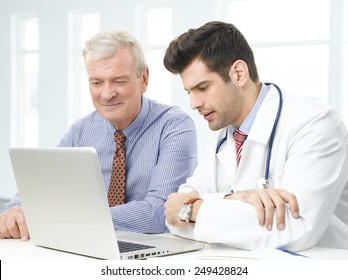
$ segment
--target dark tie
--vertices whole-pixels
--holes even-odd
[[[110,207],[121,204],[125,203],[125,198],[126,178],[125,155],[124,143],[125,141],[125,135],[121,132],[117,131],[114,135],[115,136],[116,148],[113,160],[113,164],[110,181],[108,195],[108,202]]]
[[[243,133],[243,132],[238,129],[237,128],[234,132],[234,137],[236,145],[237,159],[238,163],[239,163],[241,156],[243,144],[247,137],[247,135]]]

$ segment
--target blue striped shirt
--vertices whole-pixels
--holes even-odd
[[[195,126],[193,120],[178,107],[158,103],[143,96],[141,110],[136,118],[123,132],[126,137],[125,143],[127,176],[126,181],[126,204],[115,206],[110,208],[115,229],[151,233],[160,233],[166,230],[164,211],[164,203],[170,193],[176,192],[178,188],[192,173],[197,163],[197,143]],[[106,192],[108,191],[114,152],[116,148],[114,138],[115,128],[96,111],[90,114],[74,123],[60,142],[58,146],[65,147],[94,147],[98,155]]]

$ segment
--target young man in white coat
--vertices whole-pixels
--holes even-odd
[[[170,195],[165,205],[167,223],[172,233],[206,242],[221,243],[244,249],[277,248],[293,250],[303,250],[315,245],[348,249],[348,136],[346,128],[339,116],[327,106],[312,98],[293,96],[282,91],[276,84],[260,83],[252,51],[244,37],[234,25],[221,22],[209,22],[196,29],[191,29],[173,40],[168,47],[164,60],[165,67],[171,72],[180,75],[185,89],[189,94],[192,109],[197,110],[208,123],[210,129],[214,131],[205,159],[199,163],[193,175],[179,188],[178,193]],[[242,139],[238,138],[237,134],[243,135]]]

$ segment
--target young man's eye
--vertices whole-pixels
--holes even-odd
[[[199,89],[200,91],[204,91],[209,87],[207,86],[200,86]]]

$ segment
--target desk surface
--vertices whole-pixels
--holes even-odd
[[[36,246],[30,241],[25,241],[10,239],[0,239],[0,259],[5,260],[84,260],[95,260],[95,259],[79,255],[59,251]],[[240,250],[219,244],[213,245],[206,245],[205,248],[197,251],[162,257],[160,258],[171,259],[190,259],[194,260],[205,259],[236,259],[240,258],[273,259],[279,259],[279,256],[275,255],[273,251],[263,251],[257,252]],[[312,248],[299,253],[312,259],[341,260],[348,260],[348,250],[317,247]]]

